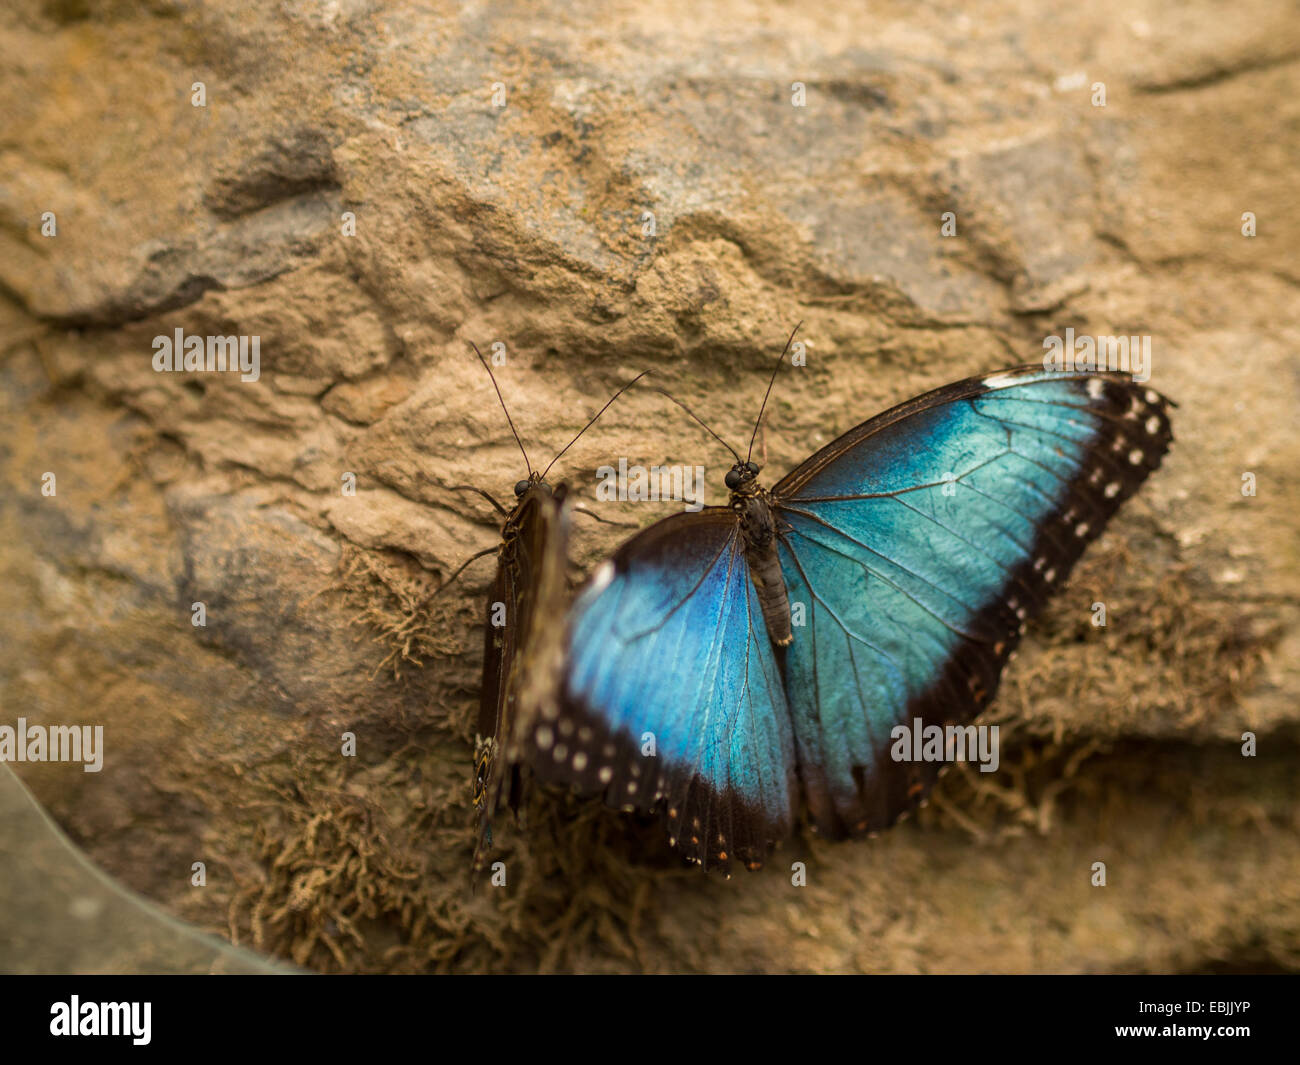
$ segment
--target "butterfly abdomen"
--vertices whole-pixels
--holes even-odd
[[[775,516],[765,493],[760,489],[751,494],[735,494],[732,505],[740,517],[743,542],[752,580],[758,595],[769,637],[775,646],[785,647],[792,643],[791,617],[788,596],[776,544]]]

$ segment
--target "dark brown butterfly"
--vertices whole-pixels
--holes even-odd
[[[503,802],[516,811],[526,786],[527,769],[522,760],[521,739],[531,734],[541,711],[556,700],[562,660],[562,621],[569,597],[567,547],[571,507],[567,500],[567,484],[552,485],[546,480],[549,470],[624,391],[646,375],[642,373],[619,389],[540,473],[531,464],[488,363],[475,345],[474,350],[490,377],[529,474],[515,485],[515,506],[508,510],[485,491],[475,488],[505,517],[500,544],[470,557],[447,583],[476,558],[495,552],[499,562],[488,598],[484,637],[483,675],[475,744],[473,805],[480,825],[473,866],[480,868],[492,843],[492,820]]]
[[[488,615],[484,630],[484,662],[475,751],[474,806],[480,818],[480,833],[474,864],[477,869],[491,843],[491,821],[502,802],[517,810],[524,785],[519,739],[530,731],[543,701],[555,699],[561,658],[560,623],[568,599],[567,548],[570,509],[566,501],[567,485],[550,486],[542,474],[534,472],[515,486],[517,502],[503,526],[496,574],[488,596]],[[556,636],[546,640],[547,631]]]

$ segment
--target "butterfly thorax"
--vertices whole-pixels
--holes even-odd
[[[529,490],[535,487],[549,495],[555,494],[548,482],[544,480],[541,474],[534,471],[530,473],[528,478],[520,481],[513,487],[517,501],[516,505],[507,517],[502,529],[502,542],[498,551],[498,557],[504,558],[513,553],[520,529],[521,520]],[[559,498],[563,499],[563,485]]]
[[[729,505],[739,518],[741,536],[753,583],[757,592],[770,639],[777,646],[786,646],[792,642],[790,606],[777,548],[776,519],[770,494],[757,481],[758,467],[752,462],[736,463],[725,479],[730,492]]]

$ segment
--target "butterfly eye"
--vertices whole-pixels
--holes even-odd
[[[750,473],[756,475],[760,472],[760,466],[751,461],[745,463],[745,469]]]
[[[516,496],[521,498],[528,490],[530,486],[530,481],[526,480],[520,480],[515,486],[514,491]]]
[[[742,475],[740,471],[732,469],[725,475],[724,482],[727,488],[733,490],[739,487],[742,481]]]

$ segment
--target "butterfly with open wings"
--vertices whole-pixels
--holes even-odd
[[[1117,372],[1056,372],[1025,366],[957,382],[916,397],[855,427],[802,462],[768,490],[756,463],[739,457],[726,475],[729,505],[667,517],[627,541],[579,587],[562,633],[558,686],[521,736],[522,752],[542,780],[566,783],[622,809],[662,810],[669,838],[688,859],[710,868],[759,867],[774,846],[791,835],[803,812],[821,834],[858,837],[887,827],[928,794],[940,765],[892,760],[890,731],[900,723],[963,725],[988,706],[1027,622],[1062,584],[1085,548],[1161,461],[1172,440],[1166,398]]]

